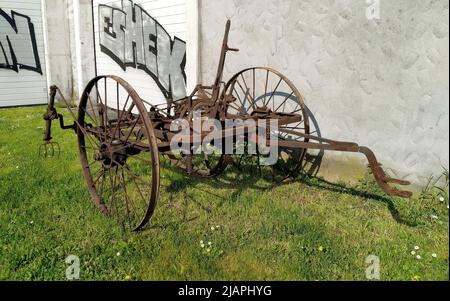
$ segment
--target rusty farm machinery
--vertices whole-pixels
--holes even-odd
[[[68,109],[75,123],[68,126],[64,124],[63,116],[57,113],[54,104],[57,93],[64,99],[56,86],[50,87],[50,101],[44,117],[46,124],[44,142],[39,152],[43,156],[55,154],[55,149],[59,154],[59,145],[51,140],[51,122],[58,120],[62,129],[73,129],[76,134],[83,173],[92,201],[103,213],[116,219],[130,230],[140,230],[147,224],[155,210],[160,190],[160,155],[166,155],[171,162],[192,176],[206,177],[220,175],[229,163],[239,160],[238,155],[224,153],[223,146],[205,143],[212,147],[221,148],[216,152],[195,151],[194,145],[205,141],[208,130],[196,133],[192,126],[198,118],[202,124],[207,120],[215,120],[222,124],[227,120],[277,122],[277,161],[269,167],[275,181],[285,181],[296,177],[304,169],[307,150],[335,151],[360,153],[366,156],[373,175],[377,183],[386,194],[406,198],[411,197],[411,192],[399,190],[390,184],[409,185],[407,181],[398,180],[387,176],[371,150],[355,143],[334,141],[317,136],[311,127],[309,116],[301,94],[291,81],[277,71],[269,68],[254,67],[240,71],[227,82],[222,80],[227,52],[239,50],[228,47],[230,24],[228,20],[225,33],[216,79],[212,86],[198,85],[188,97],[175,101],[168,99],[166,103],[156,106],[141,98],[127,82],[117,76],[99,76],[91,80],[86,87],[79,102],[77,114]],[[184,121],[189,125],[184,137],[190,142],[184,152],[173,152],[173,139],[180,135],[180,128],[172,126],[178,121]],[[220,129],[221,139],[235,140],[239,127]],[[260,143],[258,135],[250,135],[243,125],[241,131],[247,140],[253,137],[256,144]],[[274,131],[266,129],[265,145],[269,145],[274,136]],[[257,152],[259,166],[260,159]]]

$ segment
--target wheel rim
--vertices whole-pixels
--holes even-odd
[[[235,101],[229,104],[227,111],[228,118],[247,118],[258,113],[260,111],[272,112],[282,114],[293,114],[301,116],[301,121],[288,124],[280,125],[279,130],[275,133],[280,140],[308,142],[308,139],[303,136],[294,135],[290,132],[298,132],[302,134],[310,134],[310,126],[307,108],[304,103],[303,98],[298,90],[289,79],[277,71],[269,68],[257,67],[243,70],[235,75],[227,84],[225,90],[225,95],[234,97]],[[307,150],[308,149],[297,149],[283,148],[279,147],[279,156],[276,164],[270,167],[259,167],[260,171],[266,169],[273,179],[277,181],[283,181],[289,178],[296,176],[301,169]],[[246,153],[242,156],[234,155],[235,161],[242,163],[242,161],[250,161],[251,169],[255,168],[255,164],[259,165],[260,159],[251,160]]]
[[[102,76],[94,79],[89,83],[84,92],[79,106],[78,123],[78,140],[81,162],[84,174],[92,200],[99,209],[127,229],[137,231],[146,225],[155,210],[159,189],[159,160],[157,144],[152,125],[143,102],[131,86],[122,79],[112,76]]]

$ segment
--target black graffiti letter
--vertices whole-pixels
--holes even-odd
[[[36,41],[34,26],[29,17],[18,13],[14,11],[11,11],[11,18],[6,12],[0,8],[0,68],[13,70],[17,72],[22,69],[33,71],[42,75],[43,74],[41,66]]]
[[[99,5],[99,9],[100,45],[101,51],[105,53],[113,59],[124,71],[126,70],[125,59],[125,30],[124,32],[126,14],[119,9],[103,5]]]
[[[143,70],[153,78],[165,96],[174,100],[182,98],[186,96],[186,76],[185,72],[186,58],[186,43],[180,39],[176,37],[173,40],[167,31],[139,5],[134,5],[132,0],[122,0],[122,9],[117,8],[104,5],[99,5],[99,17],[100,45],[101,51],[110,57],[126,71],[127,67]]]

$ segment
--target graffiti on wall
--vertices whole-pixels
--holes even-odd
[[[11,16],[2,9],[0,7],[0,68],[12,70],[18,73],[22,69],[33,71],[43,75],[37,47],[34,25],[29,17],[11,10]]]
[[[186,96],[186,76],[185,72],[186,58],[186,43],[182,40],[176,37],[172,39],[168,32],[152,17],[141,7],[130,0],[122,0],[122,8],[99,4],[99,21],[100,43],[101,51],[111,58],[125,71],[127,67],[139,69],[144,71],[152,77],[159,86],[165,97],[176,100]]]

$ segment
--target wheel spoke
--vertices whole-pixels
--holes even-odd
[[[121,114],[119,115],[119,109],[118,112],[118,120],[117,125],[114,130],[111,140],[111,143],[115,136],[117,134],[117,130],[119,130],[119,139],[120,141],[120,136],[121,132],[120,127],[121,121],[123,117],[125,110],[130,98],[130,94],[129,93],[127,98]],[[119,101],[118,104],[117,102],[118,106],[119,106]]]
[[[141,117],[140,115],[136,120],[130,131],[127,136],[125,140],[126,141],[128,141],[136,126],[138,122]]]
[[[141,199],[145,205],[146,203],[146,199],[143,194],[137,182],[138,178],[140,180],[139,178],[130,171],[128,166],[124,166],[123,170],[127,171],[127,173],[131,176],[132,180],[134,183],[140,196],[141,196]],[[143,183],[143,185],[148,185],[145,183]]]
[[[94,186],[97,184],[101,177],[102,179],[103,175],[104,177],[105,171],[103,168],[97,173],[99,173],[98,177],[96,179],[93,183]]]
[[[255,68],[252,69],[253,85],[253,100],[252,105],[254,110],[255,109],[254,106],[255,101],[256,97],[255,99],[256,87],[256,72]]]
[[[127,207],[131,207],[133,209],[135,217],[139,217],[139,213],[137,208],[133,201],[129,196],[127,192],[126,185],[125,177],[124,172],[122,167],[121,171],[122,185],[125,195],[125,200],[127,204]],[[144,205],[146,205],[145,203],[144,201]]]
[[[283,101],[280,105],[276,110],[273,111],[277,112],[283,105],[283,112],[285,109],[285,104],[287,103],[288,99],[289,99],[293,96],[294,92],[293,90]]]
[[[90,94],[86,95],[88,96],[88,100],[90,105],[91,105],[92,112],[94,113],[94,116],[97,121],[95,123],[96,128],[99,125],[98,122],[96,115],[96,111],[93,105],[92,98],[91,100],[91,96]],[[98,107],[98,102],[97,105]]]
[[[264,101],[263,103],[265,107],[266,105],[266,100],[267,92],[269,77],[269,70],[267,70],[266,79],[265,86],[264,97]]]
[[[254,102],[255,101],[250,98],[250,89],[249,91],[248,86],[244,91],[244,89],[240,83],[238,82],[239,85],[244,94],[245,98],[244,99],[244,103],[243,107],[244,109],[246,108],[245,105],[247,103],[247,99],[249,99],[249,103],[253,104]],[[254,107],[253,105],[253,109],[255,109]],[[248,111],[247,109],[246,111]]]
[[[237,95],[238,99],[242,106],[243,106],[243,103],[239,93],[238,94],[235,86],[233,89],[233,92],[236,92],[236,97]]]
[[[97,126],[96,121],[89,113],[88,110],[87,111],[84,107],[83,110],[85,113],[94,124],[95,125]]]
[[[117,175],[117,169],[116,172],[114,174],[114,178],[112,175],[112,169],[110,169],[109,172],[109,179],[111,190],[111,195],[109,199],[110,200],[109,205],[111,215],[113,211],[114,210],[112,209],[116,207],[115,192],[115,183]]]
[[[249,92],[250,90],[244,77],[242,73],[241,75],[242,79],[244,83],[246,90],[247,91],[249,91],[246,93],[251,94]],[[254,101],[254,97],[253,99],[252,103]]]
[[[281,77],[280,79],[271,95],[266,105],[269,104],[271,99],[272,99],[281,83],[283,80]],[[274,102],[273,105],[274,106]],[[272,108],[274,109],[274,107]]]

